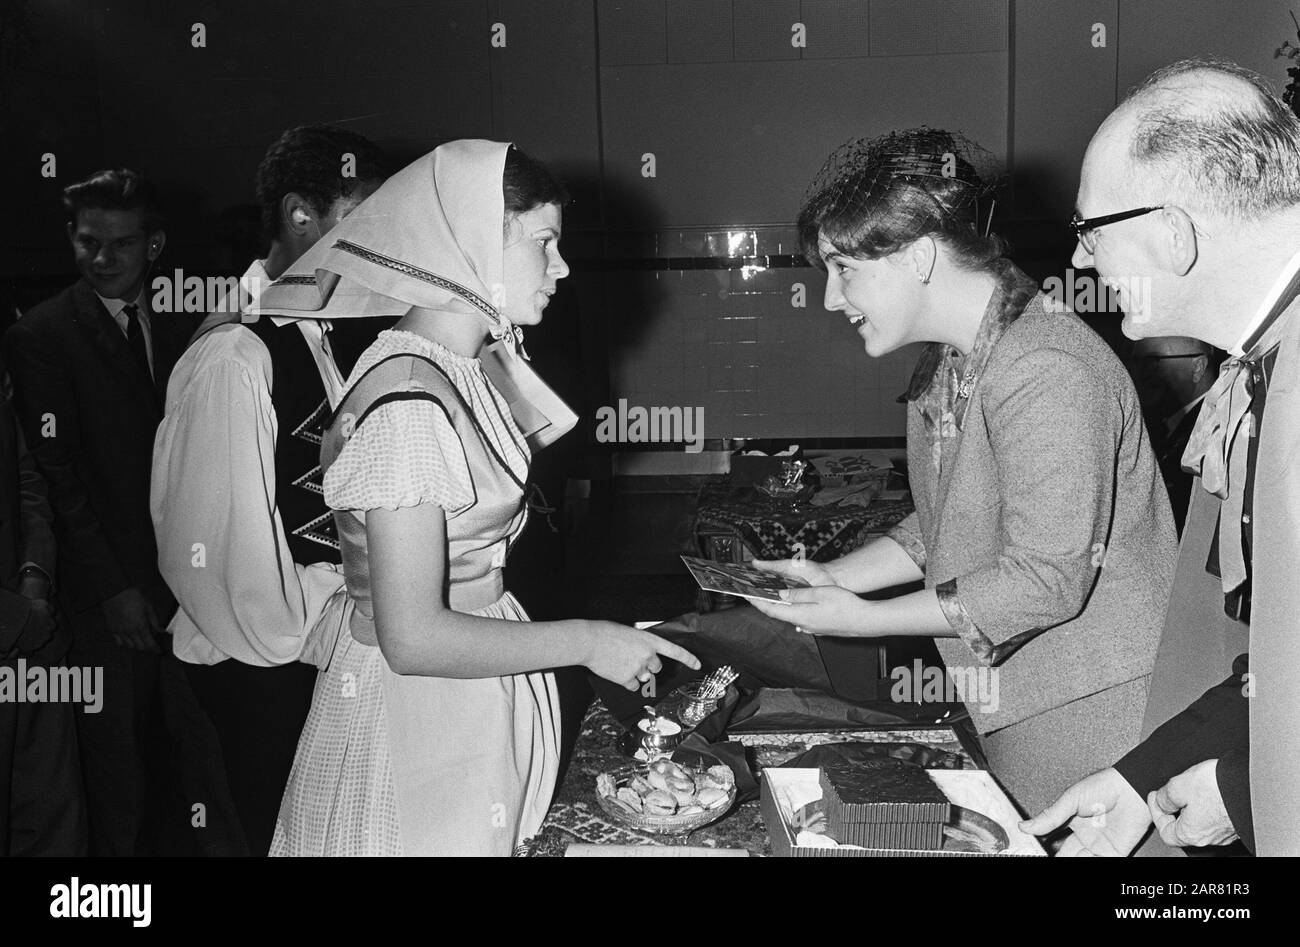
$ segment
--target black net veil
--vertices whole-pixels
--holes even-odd
[[[968,263],[981,264],[1000,256],[1005,245],[990,232],[997,201],[1006,179],[1001,163],[989,152],[959,133],[926,127],[891,132],[879,137],[850,140],[831,154],[805,193],[798,222],[802,247],[808,260],[822,267],[817,241],[821,234],[839,251],[855,258],[876,259],[889,254],[924,235],[943,236]]]

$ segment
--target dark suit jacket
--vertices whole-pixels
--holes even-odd
[[[90,610],[128,587],[138,587],[151,599],[163,623],[169,619],[176,605],[157,569],[157,555],[149,507],[151,459],[155,431],[160,421],[167,380],[194,326],[187,317],[158,313],[150,315],[155,378],[151,380],[129,350],[124,335],[87,283],[81,281],[29,311],[5,334],[3,349],[14,384],[16,409],[30,448],[48,485],[59,541],[59,583],[67,606],[75,614]]]
[[[1199,413],[1199,406],[1186,414],[1175,429],[1170,432],[1163,431],[1164,421],[1159,422],[1161,429],[1158,441],[1153,439],[1161,474],[1166,486],[1178,534],[1182,534],[1189,506],[1193,476],[1182,468],[1182,459]]]
[[[1290,320],[1280,344],[1259,432],[1253,502],[1252,595],[1250,627],[1225,617],[1221,581],[1206,571],[1207,556],[1222,502],[1195,483],[1142,733],[1150,735],[1116,767],[1142,795],[1198,762],[1218,757],[1217,782],[1236,834],[1258,855],[1300,855],[1300,821],[1295,814],[1296,787],[1300,785],[1300,752],[1296,751],[1295,728],[1300,715],[1300,637],[1295,630],[1300,588],[1296,581],[1296,563],[1300,561],[1300,480],[1295,473],[1300,451],[1300,303],[1297,299],[1282,318]],[[1223,680],[1225,658],[1249,648],[1249,662],[1238,656],[1231,677]],[[1195,747],[1196,754],[1186,754],[1184,746]]]
[[[1207,691],[1188,708],[1164,723],[1116,764],[1116,769],[1144,799],[1172,778],[1204,760],[1217,759],[1216,776],[1221,797],[1234,828],[1249,850],[1255,851],[1249,776],[1249,702],[1245,676],[1249,669],[1248,655],[1242,653],[1233,663],[1231,676]]]
[[[56,550],[52,511],[49,504],[45,484],[26,448],[10,404],[0,399],[0,584],[0,660],[10,655],[28,617],[31,602],[14,591],[20,568],[26,563],[33,563],[53,577],[56,573]]]

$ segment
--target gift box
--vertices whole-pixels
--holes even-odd
[[[952,813],[947,799],[922,766],[893,758],[866,759],[852,764],[831,764],[818,771],[828,836],[839,843],[879,849],[938,850],[943,846],[943,828]]]
[[[807,806],[822,799],[819,769],[776,767],[763,770],[760,792],[760,810],[767,828],[773,855],[779,857],[843,858],[848,857],[937,857],[1046,856],[1036,837],[1020,831],[1018,824],[1021,817],[988,772],[983,770],[932,770],[928,772],[955,810],[978,813],[1000,831],[1005,841],[1004,847],[994,852],[941,850],[875,849],[837,844],[823,836],[801,836],[802,827],[797,814]]]

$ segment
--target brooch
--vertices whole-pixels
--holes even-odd
[[[962,399],[969,399],[976,379],[976,373],[974,368],[969,368],[964,374],[958,386],[957,391],[958,397]]]

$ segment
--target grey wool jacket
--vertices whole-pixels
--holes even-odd
[[[1034,294],[1018,317],[1012,311],[996,326],[992,302],[978,344],[961,368],[967,371],[958,423],[947,422],[941,452],[923,399],[912,399],[908,409],[909,473],[916,511],[889,533],[924,569],[926,588],[934,588],[957,637],[936,639],[939,651],[948,668],[998,667],[1000,700],[990,713],[967,700],[977,730],[987,734],[1069,702],[1151,674],[1176,563],[1176,537],[1168,500],[1129,375],[1105,342],[1072,313],[1046,306],[1042,294]]]

